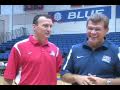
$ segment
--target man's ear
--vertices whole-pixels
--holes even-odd
[[[109,28],[106,29],[106,34],[110,33],[109,32]]]
[[[36,26],[35,24],[31,25],[33,26],[33,30],[35,31],[37,27]]]

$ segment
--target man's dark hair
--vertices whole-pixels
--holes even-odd
[[[46,14],[38,14],[40,15],[36,15],[33,20],[33,24],[38,24],[38,21],[39,17],[43,17],[43,16],[47,18],[52,20],[52,17],[50,15]]]

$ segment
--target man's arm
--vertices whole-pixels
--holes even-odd
[[[80,75],[68,73],[67,73],[62,76],[62,80],[66,82],[74,84],[72,83],[76,83],[80,85],[93,85],[92,80],[91,82],[88,78],[88,76],[84,75]]]
[[[108,79],[111,80],[111,84],[114,85],[120,85],[120,77],[118,78],[112,79]]]
[[[62,80],[69,83],[75,83],[76,82],[73,74],[67,73],[68,74],[64,74],[62,77]]]
[[[94,81],[94,84],[97,85],[120,85],[120,78],[103,78],[91,76],[89,76],[89,79],[92,81]]]
[[[56,60],[57,66],[56,64],[57,72],[58,73],[59,73],[63,63],[62,52],[61,54],[59,47],[58,49],[58,54]]]

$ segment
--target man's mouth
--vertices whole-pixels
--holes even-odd
[[[91,38],[88,40],[93,41],[97,40],[97,37],[89,37]]]
[[[96,37],[91,37],[92,40],[93,38],[93,40],[98,38]]]

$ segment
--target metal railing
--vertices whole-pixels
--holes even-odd
[[[3,43],[4,43],[13,39],[17,39],[15,38],[28,35],[27,29],[23,27],[21,27],[21,28],[13,30],[12,32],[7,32],[3,33],[5,32],[0,32],[0,44]]]

